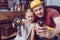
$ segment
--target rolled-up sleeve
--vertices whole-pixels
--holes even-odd
[[[58,11],[54,9],[53,9],[49,12],[51,12],[51,17],[54,18],[60,15]]]

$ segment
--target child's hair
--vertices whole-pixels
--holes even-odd
[[[27,14],[33,13],[34,14],[32,10],[31,9],[27,9],[25,13],[25,17]]]

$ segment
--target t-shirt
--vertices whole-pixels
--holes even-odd
[[[21,30],[22,34],[22,36],[19,36],[17,32],[17,35],[14,40],[27,40],[29,37],[31,33],[32,29],[33,26],[34,28],[35,23],[29,23],[27,20],[23,19],[22,22]]]
[[[44,11],[46,11],[45,16],[41,19],[44,19],[44,24],[50,27],[55,28],[56,25],[53,20],[54,18],[59,16],[59,12],[54,9],[49,8]],[[35,34],[34,38],[35,36],[35,40],[40,40],[40,37],[39,37]],[[38,19],[35,19],[36,22],[41,18],[35,17]]]
[[[49,8],[47,9],[46,10],[46,16],[45,25],[49,26],[50,27],[55,28],[56,25],[54,21],[52,20],[56,17],[59,16],[59,12],[54,9]]]
[[[45,12],[46,10],[45,15],[42,19],[44,20],[44,24],[47,26],[54,28],[55,28],[56,25],[53,20],[55,17],[59,16],[59,12],[54,9],[49,8],[45,10]],[[36,17],[35,18],[35,22],[36,22],[41,18]]]

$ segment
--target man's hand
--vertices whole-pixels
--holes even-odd
[[[48,36],[45,34],[47,34],[48,30],[47,28],[43,26],[41,28],[37,23],[35,29],[36,30],[36,34],[40,37],[40,36],[44,37]]]

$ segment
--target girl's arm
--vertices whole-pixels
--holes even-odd
[[[34,35],[35,27],[32,28],[31,36],[31,40],[34,40]]]
[[[12,27],[15,28],[14,22],[13,24],[12,22]]]

